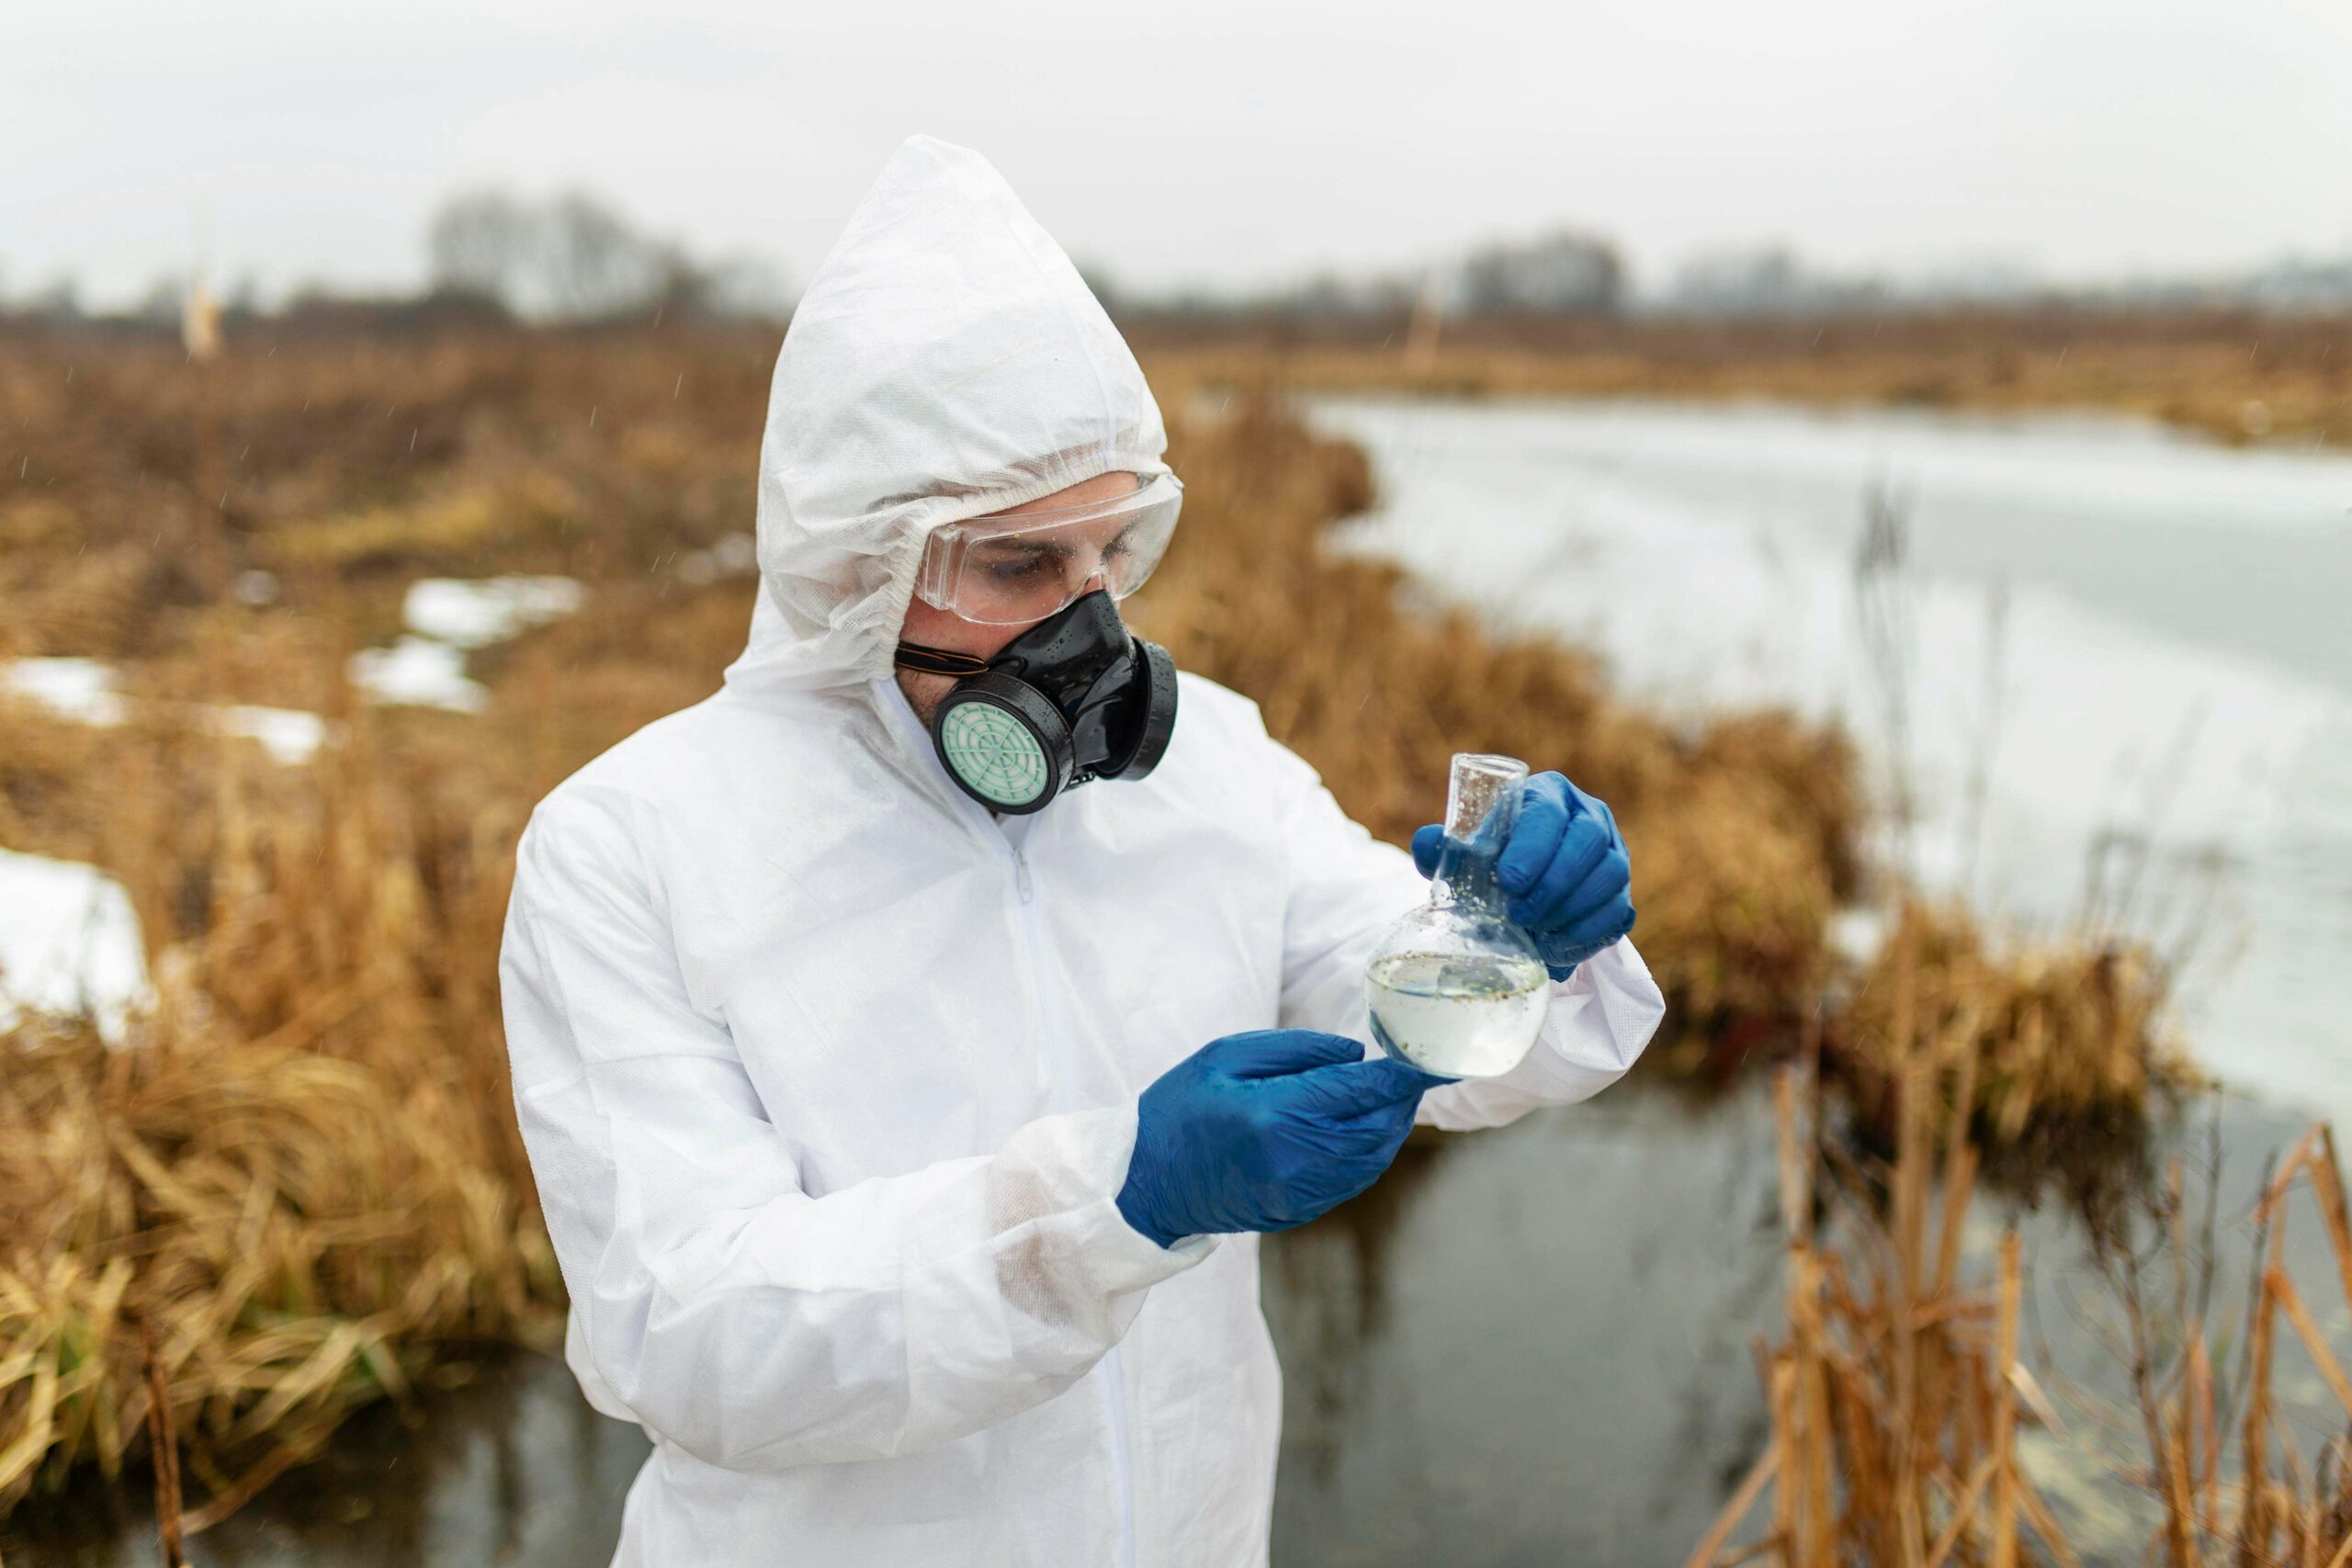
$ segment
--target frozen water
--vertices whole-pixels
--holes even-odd
[[[2230,450],[2139,423],[2096,418],[2008,420],[1609,402],[1465,403],[1333,399],[1313,404],[1319,423],[1363,442],[1374,457],[1385,504],[1344,535],[1349,546],[1397,559],[1441,594],[1484,604],[1505,621],[1566,632],[1605,654],[1623,689],[1692,711],[1772,702],[1846,721],[1891,782],[1896,745],[1857,612],[1854,561],[1865,496],[1879,483],[1907,498],[1909,659],[1898,686],[1915,825],[1899,849],[1918,876],[2034,928],[2057,929],[2080,912],[2093,854],[2145,853],[2153,890],[2137,920],[2203,942],[2182,989],[2190,1033],[2209,1067],[2237,1084],[2352,1115],[2352,623],[2340,604],[2352,581],[2352,458]],[[2222,874],[2218,897],[2198,891],[2209,870]],[[1857,927],[1838,935],[1860,949],[1872,934]],[[1574,772],[1574,758],[1528,760]]]

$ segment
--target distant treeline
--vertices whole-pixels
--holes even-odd
[[[2319,314],[2352,310],[2352,258],[2289,260],[2232,276],[2123,279],[2095,287],[2052,285],[2022,267],[1993,261],[1960,262],[1914,276],[1829,270],[1777,243],[1731,248],[1694,256],[1660,285],[1639,286],[1616,243],[1589,231],[1566,228],[1459,249],[1416,265],[1321,273],[1293,283],[1250,290],[1133,288],[1097,265],[1081,268],[1114,317],[1159,332],[1356,342],[1470,321],[1511,323],[1514,335],[1574,336],[1580,324],[1614,318],[1812,321],[1975,312],[2151,317],[2235,310]],[[322,285],[297,289],[266,306],[251,284],[232,283],[202,300],[230,330],[263,316],[295,331],[367,328],[397,334],[518,322],[577,325],[788,319],[794,296],[781,265],[761,256],[707,256],[581,191],[533,198],[490,188],[449,197],[425,225],[426,283],[415,293],[369,296]],[[130,310],[87,312],[69,278],[25,294],[0,289],[0,322],[176,330],[202,281],[166,276]]]
[[[642,325],[650,321],[785,321],[793,299],[781,268],[761,258],[700,256],[680,242],[657,234],[591,196],[572,191],[537,200],[490,189],[454,196],[437,209],[426,227],[427,281],[413,293],[363,294],[320,284],[301,288],[268,305],[249,282],[232,282],[219,292],[201,277],[162,277],[130,310],[86,311],[70,279],[14,299],[0,296],[0,320],[16,325],[178,332],[194,301],[231,333],[261,320],[295,332],[341,333],[362,329],[397,334],[520,324]]]

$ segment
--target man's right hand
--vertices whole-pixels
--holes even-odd
[[[1166,1247],[1185,1236],[1216,1233],[1276,1231],[1305,1224],[1369,1187],[1390,1163],[1412,1125],[1420,1094],[1451,1079],[1430,1076],[1396,1058],[1365,1059],[1365,1047],[1344,1037],[1296,1030],[1272,1030],[1232,1035],[1212,1042],[1165,1073],[1139,1099],[1136,1142],[1117,1205],[1133,1228]]]

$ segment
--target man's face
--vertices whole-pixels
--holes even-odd
[[[916,597],[912,597],[900,631],[901,641],[990,660],[1045,616],[1012,625],[974,622]],[[1100,558],[1132,519],[1117,513],[1056,530],[1057,545],[1077,551],[1077,559],[1050,563],[1073,581],[1083,581],[1089,589],[1102,586]],[[1138,487],[1135,474],[1113,471],[990,516],[1009,518],[1114,499]],[[928,726],[937,704],[955,686],[956,677],[902,669],[896,670],[898,682],[918,716]],[[1021,570],[1020,546],[1006,544],[1003,570]]]

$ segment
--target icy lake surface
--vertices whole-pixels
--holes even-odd
[[[2222,447],[2136,423],[2072,416],[2025,420],[1616,402],[1459,402],[1353,399],[1313,401],[1319,426],[1366,446],[1384,500],[1343,536],[1351,546],[1399,559],[1439,593],[1586,641],[1607,656],[1623,688],[1688,709],[1776,701],[1846,719],[1883,770],[1902,755],[1918,815],[1906,854],[1917,874],[2030,929],[2060,929],[2082,911],[2095,854],[2117,888],[2145,849],[2132,920],[2166,939],[2195,933],[2184,1017],[2204,1062],[2228,1081],[2292,1104],[2352,1115],[2352,459]],[[1904,516],[1906,548],[1895,603],[1898,659],[1872,658],[1855,566],[1873,491]],[[1573,757],[1529,760],[1574,772]]]

